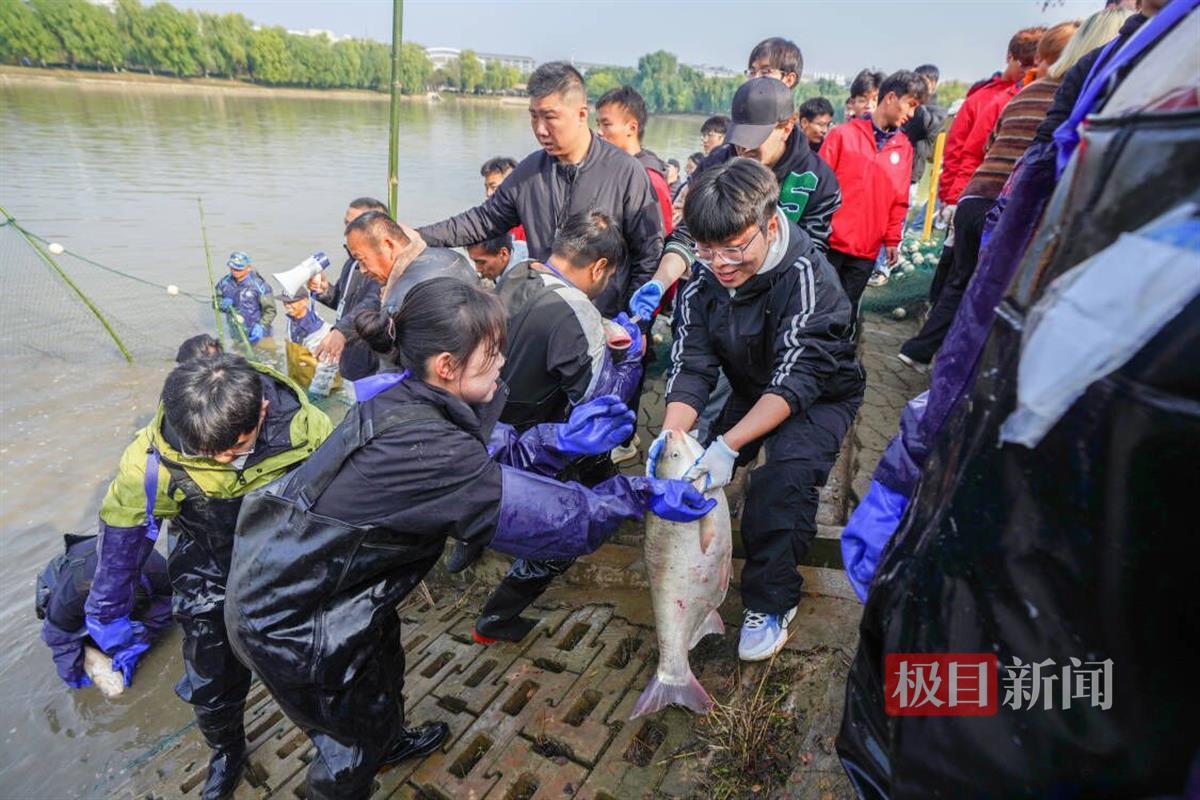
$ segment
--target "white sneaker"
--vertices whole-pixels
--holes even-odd
[[[619,446],[611,451],[610,458],[614,464],[619,464],[628,461],[634,460],[639,457],[639,452],[638,448],[640,444],[639,436],[636,434],[628,445]]]
[[[902,353],[898,353],[896,358],[907,366],[922,374],[928,374],[930,370],[930,364],[917,361],[914,359]]]
[[[783,615],[772,614],[745,609],[738,650],[739,659],[746,661],[757,661],[769,659],[783,649],[787,639],[787,626],[797,613],[797,608],[795,607]]]

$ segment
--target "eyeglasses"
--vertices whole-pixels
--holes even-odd
[[[199,452],[191,452],[181,444],[179,450],[181,455],[188,458],[207,458],[213,460],[218,460],[223,457],[231,460],[252,454],[256,448],[257,433],[256,438],[251,440],[249,444],[239,448],[236,445],[225,450],[213,453]]]
[[[763,232],[761,228],[757,228],[753,236],[741,246],[714,249],[698,246],[695,251],[696,259],[706,266],[712,266],[719,255],[723,263],[732,266],[741,265],[745,259],[745,252],[748,248],[758,237]]]
[[[783,71],[775,68],[767,67],[761,67],[756,69],[752,68],[745,70],[744,74],[747,78],[766,77],[770,77],[782,80],[784,75]]]

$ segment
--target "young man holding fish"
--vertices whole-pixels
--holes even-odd
[[[800,597],[802,580],[797,570],[815,533],[819,486],[823,485],[862,398],[864,378],[849,337],[852,309],[831,265],[809,236],[778,208],[779,187],[771,171],[756,161],[740,158],[705,170],[692,186],[685,204],[685,221],[696,242],[694,273],[678,299],[663,434],[651,445],[647,474],[654,474],[669,431],[690,431],[717,383],[718,368],[727,375],[733,392],[711,434],[717,434],[686,475],[710,490],[729,484],[735,467],[751,464],[764,449],[767,463],[750,473],[741,527],[746,559],[740,587],[745,611],[738,654],[745,660],[763,660],[782,649]]]

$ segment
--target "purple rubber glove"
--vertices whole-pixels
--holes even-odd
[[[652,512],[663,519],[675,522],[692,522],[700,519],[709,513],[717,504],[716,499],[706,499],[690,482],[679,480],[650,479],[653,483],[649,507]]]
[[[629,301],[629,311],[635,316],[649,320],[661,303],[666,288],[659,281],[651,280],[636,290]]]
[[[579,405],[572,412],[567,422],[557,427],[556,437],[559,451],[574,456],[595,455],[607,452],[621,444],[632,436],[637,416],[627,405],[614,395],[606,395]]]

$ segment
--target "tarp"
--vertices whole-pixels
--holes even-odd
[[[1200,112],[1178,98],[1120,118],[1092,117],[1084,127],[1082,140],[991,322],[960,397],[947,403],[916,467],[918,484],[900,526],[882,553],[862,618],[860,647],[850,672],[838,751],[853,782],[863,797],[1088,797],[1200,796],[1200,695],[1193,690],[1200,634],[1200,594],[1193,585],[1200,549],[1193,509],[1200,438],[1200,302],[1194,298],[1169,319],[1157,319],[1156,333],[1121,365],[1090,383],[1032,446],[1000,442],[1000,427],[1017,407],[1018,372],[1028,314],[1052,282],[1074,269],[1106,262],[1091,258],[1113,246],[1122,233],[1143,229],[1158,245],[1167,241],[1200,269],[1200,254],[1188,248],[1186,235],[1166,236],[1154,221],[1200,198]],[[990,677],[996,694],[989,712],[978,716],[889,716],[884,707],[897,702],[897,690],[887,691],[888,655],[966,653],[996,657]],[[1077,683],[1090,666],[1107,663],[1107,696],[1098,698]],[[1014,676],[1028,676],[1034,663],[1041,671],[1036,699]],[[1136,272],[1143,264],[1126,252],[1126,270]],[[1167,40],[1168,47],[1194,47],[1194,42]]]

